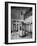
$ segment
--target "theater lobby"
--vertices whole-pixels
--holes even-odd
[[[33,27],[32,23],[33,25],[32,20],[32,8],[30,7],[23,7],[25,8],[21,7],[23,8],[19,7],[20,8],[16,7],[11,7],[11,39],[28,39],[32,38],[32,28],[33,30],[32,26]]]

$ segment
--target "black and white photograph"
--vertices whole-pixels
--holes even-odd
[[[8,37],[6,39],[7,40],[7,43],[26,43],[26,42],[29,43],[29,42],[35,42],[36,39],[35,39],[35,33],[36,31],[35,31],[35,16],[37,16],[35,15],[35,4],[29,4],[29,3],[26,4],[26,3],[12,3],[11,1],[10,3],[6,3],[6,6],[7,8],[6,8],[6,14],[8,17],[6,17],[6,21],[8,22],[6,23],[8,25],[8,28],[5,28],[9,30],[6,31],[6,37]],[[8,19],[8,20],[7,20]],[[8,24],[7,23],[8,23]]]
[[[28,39],[32,38],[32,31],[33,27],[32,18],[32,7],[23,7],[25,8],[21,7],[23,8],[19,7],[11,7],[11,40],[14,39]]]

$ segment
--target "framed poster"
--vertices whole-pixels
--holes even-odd
[[[35,43],[36,41],[36,3],[30,3],[18,2],[5,2],[5,44],[13,44],[26,43]],[[20,25],[21,25],[21,26],[20,27]],[[14,30],[15,30],[15,31],[14,32]]]

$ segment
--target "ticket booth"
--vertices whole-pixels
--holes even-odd
[[[19,36],[25,36],[26,34],[26,24],[22,22],[18,22],[20,21],[17,22],[17,20],[15,23],[12,23],[12,30],[11,28],[12,32],[17,32]]]

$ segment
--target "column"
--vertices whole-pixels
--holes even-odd
[[[29,33],[30,31],[30,23],[29,25]]]

